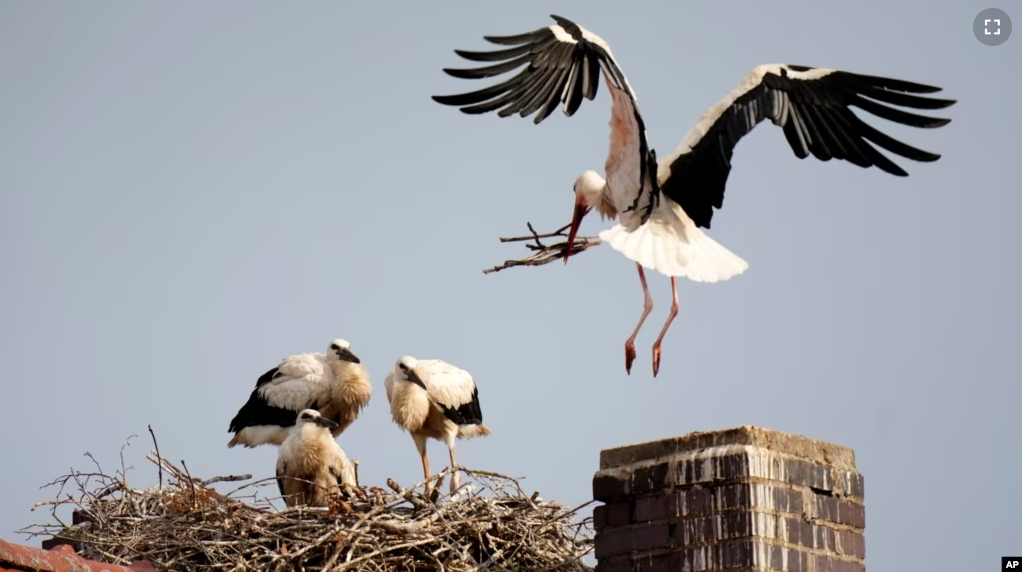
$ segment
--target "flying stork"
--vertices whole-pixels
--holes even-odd
[[[448,448],[451,467],[455,467],[455,440],[489,436],[491,431],[483,422],[477,387],[469,373],[459,368],[440,360],[418,360],[410,356],[403,356],[397,361],[393,369],[385,378],[385,388],[393,420],[398,426],[411,434],[421,458],[428,494],[432,492],[431,476],[426,446],[427,438],[444,441]],[[458,472],[452,472],[449,491],[453,494],[458,487]]]
[[[327,353],[305,353],[288,356],[276,366],[259,377],[249,399],[231,421],[229,429],[234,435],[228,443],[228,447],[240,445],[250,448],[268,444],[280,446],[288,434],[287,429],[295,424],[297,414],[306,409],[315,409],[325,418],[331,420],[335,425],[331,432],[335,438],[351,425],[370,400],[372,388],[366,368],[352,351],[348,341],[336,338],[330,345]]]
[[[870,144],[915,161],[934,162],[941,156],[902,143],[863,122],[850,108],[855,107],[881,118],[912,127],[935,128],[951,122],[904,111],[884,104],[919,109],[943,109],[956,102],[915,95],[939,92],[941,88],[905,81],[808,66],[775,64],[757,66],[702,116],[670,155],[659,160],[648,142],[634,92],[604,39],[569,20],[552,14],[555,24],[519,35],[484,37],[490,43],[511,47],[487,52],[455,50],[463,59],[489,64],[471,69],[444,69],[455,78],[480,79],[504,74],[528,64],[524,70],[497,84],[469,93],[432,97],[440,104],[459,107],[467,115],[498,111],[499,117],[535,115],[533,123],[542,123],[561,103],[564,115],[573,116],[584,98],[594,100],[601,71],[612,100],[609,152],[604,167],[606,179],[590,169],[574,182],[575,205],[569,241],[571,245],[583,217],[595,207],[603,218],[620,222],[598,236],[636,264],[644,294],[644,309],[636,328],[625,343],[627,373],[635,357],[635,338],[653,306],[643,268],[654,269],[671,278],[673,304],[667,319],[653,347],[653,373],[657,376],[663,337],[678,312],[676,277],[685,276],[696,282],[720,282],[743,272],[749,264],[704,234],[701,228],[710,229],[714,209],[721,209],[733,152],[738,142],[765,118],[781,128],[794,154],[801,159],[812,155],[821,161],[840,159],[864,168],[875,167],[898,177],[908,174]]]
[[[306,409],[299,413],[278,451],[278,459],[276,467],[276,478],[280,492],[288,507],[301,506],[326,507],[328,497],[346,486],[353,487],[357,486],[354,467],[330,432],[338,426],[335,422],[325,418],[316,410]]]

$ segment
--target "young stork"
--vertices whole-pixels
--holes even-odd
[[[288,435],[287,429],[295,424],[296,414],[304,409],[316,409],[323,417],[332,421],[335,425],[331,432],[336,439],[357,417],[370,400],[372,389],[366,368],[352,352],[348,341],[337,339],[331,343],[327,353],[306,353],[289,356],[276,367],[266,372],[258,379],[249,399],[230,422],[229,431],[235,434],[228,443],[228,447],[239,445],[252,448],[264,444],[280,445]]]
[[[440,360],[419,360],[405,355],[397,361],[393,369],[385,378],[385,388],[393,420],[397,425],[411,434],[420,455],[427,485],[427,496],[432,492],[431,475],[425,442],[429,438],[444,441],[448,448],[451,467],[455,467],[455,440],[487,436],[492,433],[484,424],[476,385],[468,372]],[[451,477],[450,486],[451,494],[458,488],[458,473],[454,472]]]
[[[485,36],[490,43],[512,47],[486,52],[455,50],[463,59],[491,64],[473,69],[444,69],[452,77],[474,79],[501,75],[528,64],[525,69],[503,82],[469,93],[432,97],[439,103],[457,107],[466,114],[482,114],[497,110],[500,117],[534,115],[538,125],[562,103],[565,116],[573,116],[584,98],[594,100],[602,71],[612,101],[609,151],[604,167],[606,179],[592,170],[584,172],[574,184],[575,204],[569,240],[570,245],[584,216],[594,207],[604,217],[620,223],[599,233],[602,240],[636,263],[644,296],[644,308],[636,328],[625,343],[627,373],[635,357],[635,339],[652,307],[643,267],[671,277],[672,309],[653,347],[653,373],[657,377],[663,337],[678,312],[676,277],[683,276],[697,282],[720,282],[743,272],[749,264],[704,234],[701,228],[709,229],[714,209],[721,209],[734,149],[740,140],[766,118],[780,128],[797,158],[842,159],[865,169],[874,166],[897,177],[908,174],[870,144],[915,161],[932,162],[941,157],[897,141],[860,120],[850,108],[855,107],[881,118],[912,127],[935,128],[949,123],[950,119],[929,118],[883,104],[920,109],[942,109],[955,101],[921,97],[915,94],[940,92],[940,88],[899,80],[807,66],[775,64],[757,66],[701,117],[672,153],[659,161],[650,146],[634,92],[605,41],[572,21],[552,15],[556,24],[517,36]]]
[[[335,422],[325,418],[316,410],[307,409],[300,412],[280,447],[276,470],[278,488],[288,507],[301,506],[325,507],[329,496],[345,486],[357,486],[354,467],[330,432],[338,426]]]

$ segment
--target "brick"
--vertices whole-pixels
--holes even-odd
[[[701,544],[709,544],[718,541],[717,531],[721,529],[721,515],[714,515],[706,517],[696,518],[682,520],[675,526],[674,533],[675,543],[684,546],[689,546]]]
[[[594,554],[598,559],[630,552],[673,547],[667,523],[659,523],[609,531],[597,535],[595,539]]]
[[[610,503],[625,498],[627,493],[627,477],[603,474],[605,475],[598,474],[592,479],[593,499],[601,502]]]
[[[677,496],[674,494],[658,494],[640,497],[635,500],[635,508],[633,512],[632,519],[633,523],[640,523],[658,520],[662,520],[674,517],[677,513]]]
[[[594,508],[594,531],[599,532],[611,528],[617,528],[626,526],[632,523],[630,517],[632,510],[631,503],[627,502],[618,502],[598,506]]]
[[[594,507],[593,512],[593,527],[596,532],[600,532],[608,527],[607,520],[607,505],[599,505]]]
[[[863,505],[857,503],[841,500],[838,504],[838,520],[837,522],[861,529],[865,528],[865,513]]]
[[[723,511],[738,509],[759,509],[765,511],[773,511],[799,514],[803,513],[803,500],[801,491],[784,487],[774,486],[763,483],[741,483],[714,488],[716,510]]]
[[[717,561],[720,568],[731,568],[743,566],[755,566],[752,542],[745,540],[726,541],[718,546],[719,555]]]
[[[815,488],[821,490],[832,491],[834,486],[831,476],[831,468],[818,464],[799,459],[786,459],[783,461],[784,467],[783,480],[790,484]]]
[[[839,515],[838,508],[839,502],[838,498],[816,494],[814,496],[815,510],[812,516],[831,522],[839,522]]]
[[[863,535],[861,533],[849,531],[836,531],[836,553],[861,559],[865,559],[865,544]]]
[[[739,538],[753,536],[753,525],[752,521],[755,516],[748,512],[732,512],[721,515],[721,523],[719,539]]]
[[[781,524],[785,531],[785,540],[791,543],[809,547],[815,547],[815,533],[814,526],[810,523],[800,518],[783,518]]]
[[[813,572],[865,572],[865,567],[863,563],[837,559],[816,554],[813,558]]]
[[[848,495],[862,499],[864,499],[864,480],[862,475],[859,472],[845,471],[845,483],[844,492]]]
[[[814,548],[825,551],[832,552],[836,552],[835,534],[834,530],[825,526],[813,526],[814,534]]]
[[[686,549],[682,551],[682,570],[689,572],[702,572],[714,570],[715,562],[715,547],[710,545]]]
[[[695,488],[677,492],[679,513],[680,516],[687,516],[708,514],[712,512],[713,508],[713,500],[714,496],[713,489],[703,488]]]
[[[669,463],[666,462],[638,468],[633,473],[631,494],[642,495],[661,492],[667,487],[673,486],[674,481],[667,479],[669,471]]]
[[[632,511],[632,502],[622,502],[609,505],[608,520],[609,527],[621,527],[626,526],[632,523],[630,518]]]
[[[756,570],[764,570],[768,569],[789,572],[809,572],[810,553],[789,548],[781,545],[754,539],[744,539],[728,541],[719,545],[716,563],[719,569],[727,569],[744,568]]]
[[[738,479],[749,475],[748,459],[746,453],[739,453],[707,458],[689,459],[679,460],[673,463],[672,480],[673,484],[680,485],[705,483],[722,480]]]
[[[606,559],[598,562],[594,569],[594,572],[634,572],[634,568],[632,562],[627,556],[623,558],[611,559]]]
[[[634,571],[639,572],[679,572],[683,570],[683,555],[679,552],[671,552],[662,554],[637,557],[633,558]]]
[[[725,486],[714,489],[714,495],[717,511],[724,511],[732,509],[750,507],[750,483],[743,483],[734,485]]]

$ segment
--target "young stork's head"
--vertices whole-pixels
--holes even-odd
[[[329,419],[323,418],[317,410],[311,409],[307,409],[301,411],[298,415],[296,422],[296,426],[300,428],[307,426],[314,426],[324,428],[328,430],[336,428],[338,424]]]
[[[361,363],[360,359],[351,352],[350,345],[346,340],[340,339],[335,339],[330,345],[329,352],[329,356],[341,362],[346,362],[358,364]]]
[[[408,356],[402,356],[397,362],[395,368],[395,372],[397,372],[399,381],[416,384],[425,390],[426,386],[416,371],[418,363],[414,357]]]
[[[567,263],[578,229],[584,217],[595,207],[600,210],[602,217],[611,216],[608,212],[607,207],[604,203],[606,183],[605,179],[593,170],[588,170],[578,177],[573,187],[573,191],[575,195],[575,204],[568,242],[569,247],[565,252],[565,263]]]

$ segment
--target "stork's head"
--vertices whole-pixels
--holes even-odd
[[[360,359],[351,352],[350,345],[346,340],[340,339],[335,339],[331,344],[329,349],[333,358],[343,362],[349,362],[357,364],[361,363]]]
[[[337,428],[338,424],[329,419],[323,418],[317,410],[311,409],[307,409],[300,412],[296,421],[296,425],[301,428],[302,426],[312,425],[329,429]]]
[[[568,242],[569,247],[565,253],[565,263],[567,263],[577,232],[583,218],[602,200],[606,182],[599,174],[592,170],[588,170],[578,177],[573,188],[575,196],[575,204]]]
[[[408,356],[403,356],[396,362],[395,371],[398,376],[399,380],[406,382],[413,383],[419,386],[425,390],[426,386],[418,374],[416,370],[418,363],[414,357]]]

